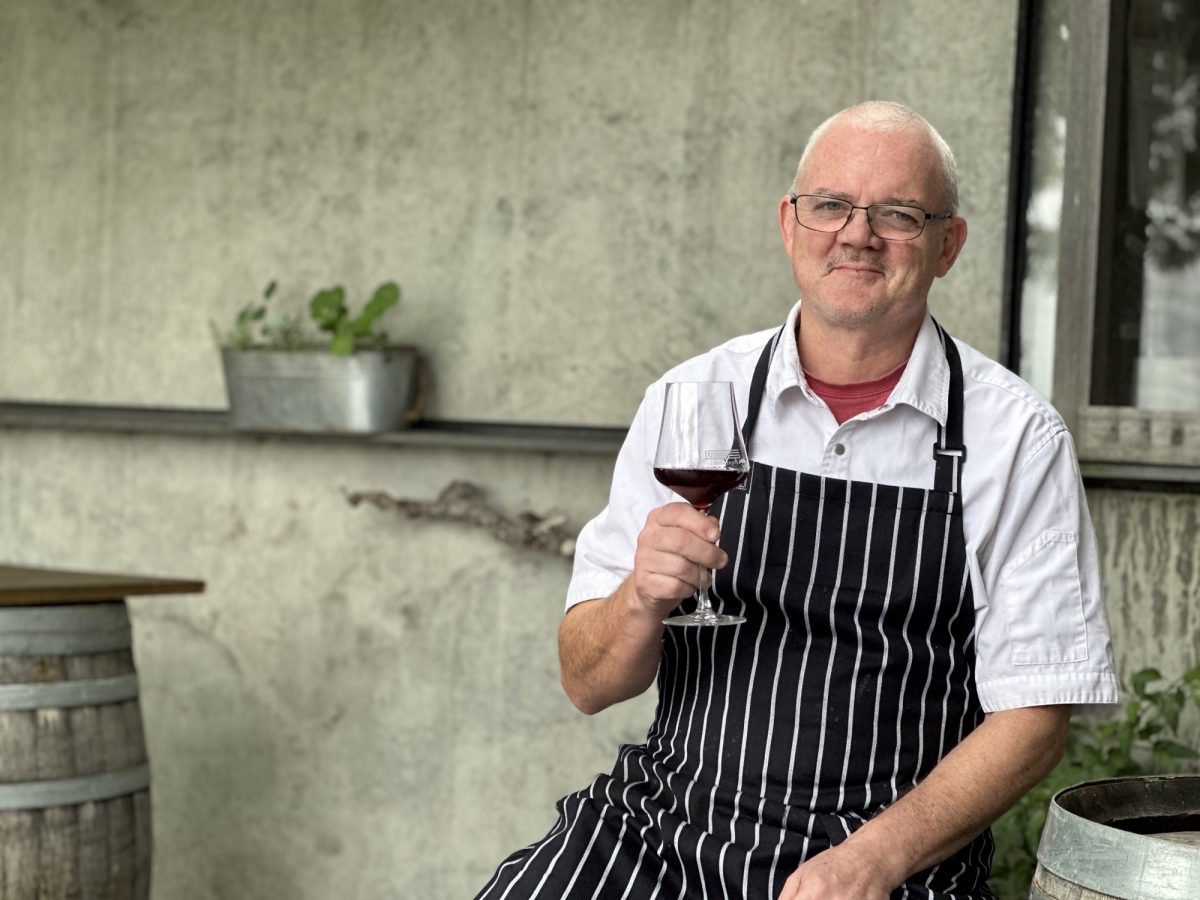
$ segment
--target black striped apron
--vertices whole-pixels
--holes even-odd
[[[739,626],[666,628],[658,677],[659,707],[644,744],[622,746],[615,769],[558,803],[559,820],[544,839],[515,853],[502,864],[476,900],[675,900],[681,898],[752,900],[777,897],[788,875],[808,857],[847,838],[862,823],[910,789],[983,718],[974,685],[974,612],[962,529],[958,471],[967,454],[962,443],[962,372],[954,342],[939,328],[951,372],[948,420],[938,433],[931,462],[935,487],[926,489],[837,480],[755,463],[748,483],[716,506],[730,563],[714,578],[715,604],[748,618]],[[985,898],[993,843],[988,831],[943,862],[914,876],[892,895],[897,898]],[[743,435],[750,450],[772,352],[782,332],[764,349],[755,371]]]

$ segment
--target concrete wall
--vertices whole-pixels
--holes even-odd
[[[1128,490],[1094,490],[1089,493],[1089,504],[1100,547],[1102,571],[1118,660],[1122,670],[1128,673],[1147,666],[1156,667],[1171,679],[1200,664],[1200,499],[1198,495]],[[1200,747],[1200,730],[1192,729],[1193,742]]]
[[[424,346],[435,370],[436,417],[623,424],[648,380],[669,364],[731,334],[777,322],[793,297],[773,218],[807,132],[831,111],[864,97],[891,96],[924,110],[958,150],[971,235],[965,254],[934,300],[948,327],[988,352],[997,353],[1016,0],[957,4],[951,16],[941,0],[784,2],[354,2],[0,1],[0,321],[0,398],[219,407],[224,399],[208,322],[224,322],[271,277],[280,277],[286,300],[338,279],[358,292],[396,276],[407,294],[392,328]],[[342,489],[374,488],[425,499],[456,477],[474,480],[507,512],[563,510],[577,526],[603,504],[611,460],[601,455],[320,444],[313,441],[10,429],[0,432],[0,557],[4,562],[202,577],[207,594],[132,602],[154,786],[156,900],[469,897],[504,854],[546,830],[555,799],[610,764],[616,744],[644,734],[652,698],[585,720],[559,692],[553,639],[569,568],[561,560],[505,549],[480,532],[347,507]],[[1129,501],[1165,536],[1196,516],[1189,499],[1100,495],[1107,569],[1125,579],[1116,623],[1133,632],[1160,564],[1179,575],[1163,593],[1163,622],[1180,628],[1196,593],[1194,550],[1161,559],[1128,553],[1121,505]]]
[[[793,297],[774,216],[808,132],[828,114],[859,99],[883,96],[910,102],[940,127],[961,156],[965,211],[973,224],[967,252],[937,301],[947,323],[988,352],[996,351],[1016,1],[965,4],[949,17],[941,0],[726,3],[722,0],[571,2],[292,0],[58,0],[52,3],[0,2],[0,160],[6,213],[0,220],[1,396],[59,401],[221,407],[225,396],[209,323],[223,326],[274,277],[281,281],[281,301],[297,309],[313,290],[340,281],[358,298],[386,278],[397,278],[406,293],[390,331],[426,348],[436,373],[430,414],[441,417],[624,424],[647,382],[674,362],[739,331],[775,324]]]

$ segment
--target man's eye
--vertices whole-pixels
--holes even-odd
[[[902,208],[891,207],[882,209],[880,217],[896,225],[911,226],[916,225],[918,220],[915,215],[911,212]]]
[[[843,212],[846,207],[845,202],[831,199],[819,200],[811,202],[811,210],[818,212]]]

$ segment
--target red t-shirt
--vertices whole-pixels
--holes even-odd
[[[876,409],[885,403],[904,372],[907,361],[897,368],[879,379],[866,382],[846,384],[832,384],[821,381],[806,372],[805,377],[808,384],[813,391],[826,402],[839,425],[860,413]]]

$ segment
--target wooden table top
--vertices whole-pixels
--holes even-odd
[[[176,594],[202,592],[205,586],[203,581],[11,566],[0,565],[0,606],[69,604],[119,599],[134,595]]]

